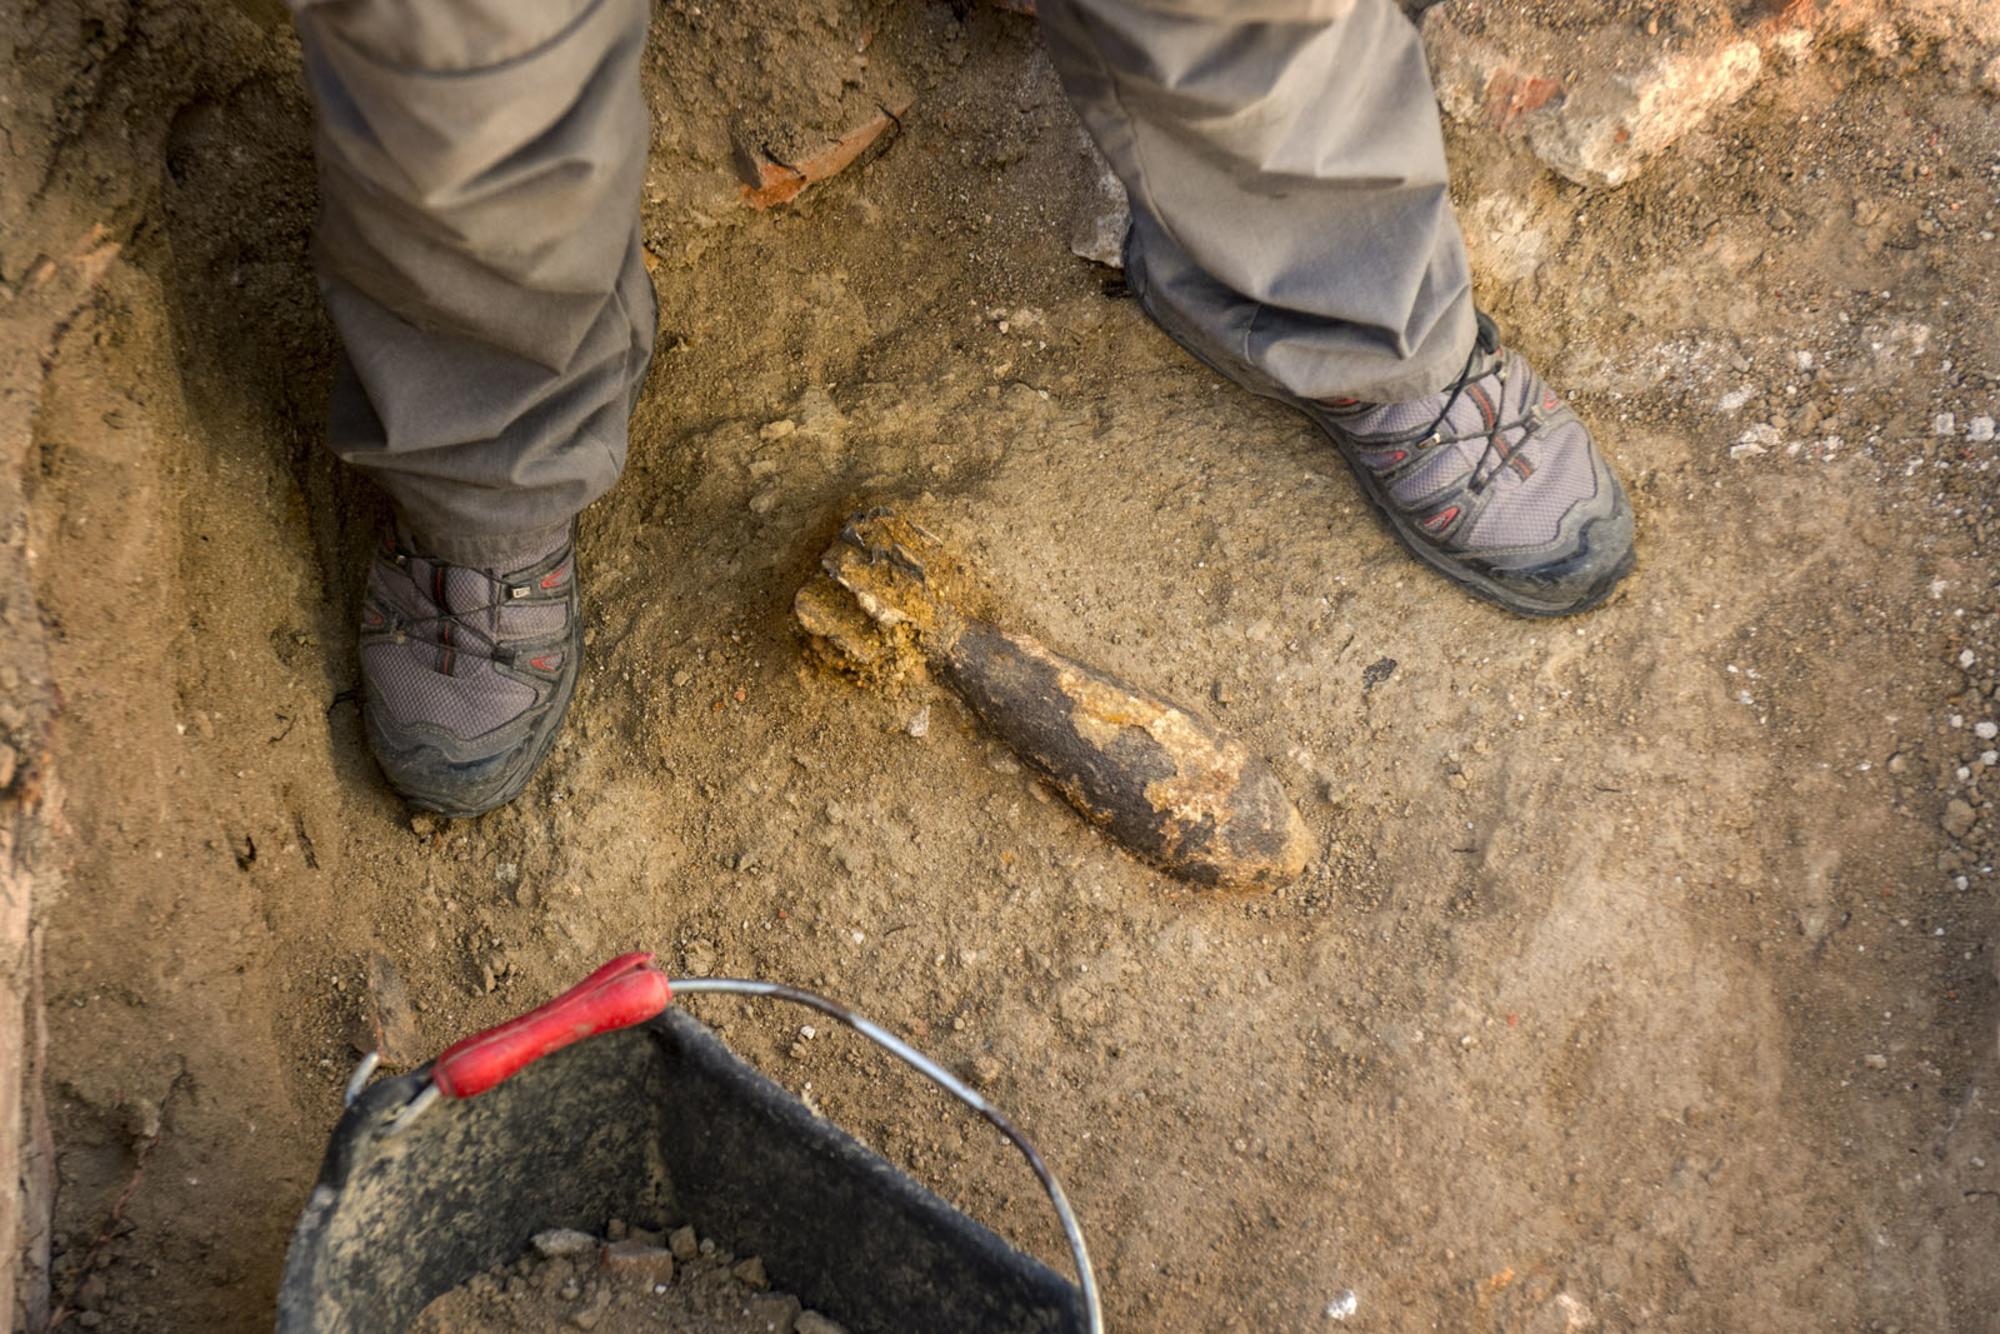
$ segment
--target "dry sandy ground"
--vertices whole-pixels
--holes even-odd
[[[1575,623],[1529,623],[1467,601],[1401,556],[1311,426],[1193,364],[1065,242],[1091,171],[1028,20],[985,9],[830,3],[720,16],[686,3],[662,9],[648,85],[659,114],[647,215],[664,329],[623,485],[583,521],[591,665],[559,753],[512,810],[420,833],[374,778],[356,717],[350,606],[377,508],[315,450],[330,353],[303,257],[312,204],[307,115],[288,34],[256,5],[36,11],[98,62],[48,189],[123,200],[104,220],[125,247],[55,347],[39,405],[28,537],[62,713],[68,881],[46,905],[52,1108],[61,1160],[55,1291],[105,1329],[256,1328],[268,1322],[279,1263],[354,1056],[371,950],[407,978],[426,1049],[529,1006],[625,947],[658,948],[672,969],[789,979],[845,997],[969,1071],[1041,1142],[1076,1197],[1119,1329],[1307,1330],[1350,1288],[1356,1329],[1985,1329],[2000,1309],[1992,792],[2000,613],[1990,554],[1996,449],[1967,432],[2000,412],[2000,104],[1912,62],[1837,50],[1781,75],[1626,190],[1585,194],[1480,135],[1453,140],[1485,304],[1597,424],[1639,507],[1642,570],[1608,607]],[[1031,626],[1060,648],[1210,712],[1277,764],[1323,849],[1302,883],[1262,898],[1179,888],[1107,847],[939,694],[870,695],[805,668],[787,605],[834,524],[859,501],[922,494]],[[948,1196],[1056,1262],[1056,1237],[1020,1167],[923,1089],[833,1033],[796,1046],[796,1016],[711,1002],[697,1008],[736,1048]],[[919,99],[882,155],[770,215],[731,202],[729,121],[814,78],[825,131],[880,91]]]

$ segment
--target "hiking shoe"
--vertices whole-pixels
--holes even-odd
[[[1550,616],[1579,612],[1601,603],[1635,564],[1631,505],[1585,426],[1518,353],[1502,349],[1495,324],[1481,313],[1476,343],[1461,374],[1439,394],[1398,404],[1373,404],[1350,400],[1295,401],[1334,439],[1370,498],[1411,553],[1474,594],[1523,615]]]
[[[580,609],[571,529],[549,552],[506,572],[449,564],[422,555],[397,533],[386,538],[371,567],[361,614],[360,645],[368,741],[390,785],[416,807],[455,817],[474,817],[516,797],[550,751],[577,684],[581,654]]]

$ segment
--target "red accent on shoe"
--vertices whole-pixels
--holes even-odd
[[[551,661],[551,655],[542,655],[530,659],[530,666],[539,671],[552,672],[558,670],[558,664]]]
[[[1423,522],[1425,527],[1433,531],[1438,531],[1449,525],[1460,513],[1460,507],[1453,505],[1427,518]]]
[[[556,569],[543,577],[540,582],[540,587],[545,590],[549,590],[559,587],[568,574],[567,567],[563,566]]]
[[[1546,411],[1555,411],[1560,405],[1560,399],[1552,392],[1546,392],[1541,407]]]
[[[1358,405],[1361,400],[1354,398],[1332,398],[1324,401],[1330,406],[1337,407],[1349,407]]]

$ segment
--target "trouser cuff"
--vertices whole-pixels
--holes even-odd
[[[398,522],[399,535],[416,551],[446,563],[506,572],[534,564],[557,548],[572,532],[574,519],[527,531],[498,534],[443,533],[427,531],[399,515]]]

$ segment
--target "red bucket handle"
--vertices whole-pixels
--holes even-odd
[[[612,960],[568,991],[541,1006],[510,1021],[458,1041],[436,1058],[430,1075],[440,1093],[449,1098],[470,1098],[495,1087],[537,1060],[582,1039],[639,1024],[660,1014],[673,999],[667,975],[656,966],[653,952],[633,952]]]

